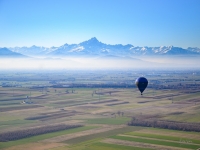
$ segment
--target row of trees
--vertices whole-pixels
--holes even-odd
[[[136,87],[134,83],[132,84],[125,84],[127,83],[121,84],[80,84],[76,83],[78,84],[69,84],[67,87],[68,88],[134,88]],[[57,85],[53,85],[49,87],[58,88],[66,88],[66,87],[65,85],[61,84],[55,84]]]
[[[3,112],[17,110],[28,109],[35,108],[44,107],[40,105],[27,105],[25,106],[18,106],[6,107],[2,107],[0,108],[0,112]]]
[[[77,115],[75,114],[80,114],[80,113],[75,111],[67,112],[64,111],[56,114],[42,115],[36,116],[25,118],[25,120],[38,120],[43,121],[55,119],[67,117]]]
[[[22,130],[14,131],[2,133],[0,133],[0,142],[4,142],[9,141],[18,140],[20,139],[29,137],[43,134],[59,131],[64,130],[75,128],[83,126],[84,125],[72,125],[58,124],[60,125],[56,125],[46,126],[34,128]]]
[[[153,127],[168,129],[177,130],[187,131],[191,131],[200,132],[200,124],[198,123],[192,123],[182,122],[168,121],[152,120],[154,119],[150,120],[149,120],[137,119],[133,118],[133,120],[127,124],[130,126],[136,126]]]

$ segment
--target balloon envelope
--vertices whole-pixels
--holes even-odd
[[[148,84],[148,80],[147,79],[143,77],[138,77],[140,78],[136,79],[135,83],[141,93],[141,96],[143,92],[146,88]]]

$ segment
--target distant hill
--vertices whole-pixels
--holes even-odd
[[[7,57],[12,58],[25,58],[28,56],[25,56],[22,54],[14,52],[6,48],[0,48],[0,57],[4,57],[9,58]]]
[[[49,48],[37,46],[33,45],[34,46],[28,47],[23,46],[25,47],[19,47],[9,48],[11,51],[23,54],[24,55],[34,57],[40,56],[44,56],[49,53],[57,49],[57,47],[53,47]]]

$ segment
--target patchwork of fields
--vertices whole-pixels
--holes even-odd
[[[45,149],[58,150],[99,150],[103,149],[110,150],[119,150],[126,149],[143,150],[158,149],[167,150],[196,149],[200,148],[200,136],[199,132],[192,132],[141,126],[130,126],[127,124],[134,120],[177,122],[187,124],[195,124],[197,128],[200,127],[200,88],[199,75],[191,75],[188,73],[170,74],[166,77],[166,73],[162,73],[158,76],[147,76],[150,82],[148,87],[142,97],[134,85],[134,79],[142,73],[121,72],[97,73],[81,73],[77,75],[73,72],[68,73],[52,74],[44,73],[39,75],[34,73],[18,74],[14,73],[4,74],[0,74],[0,149],[5,150],[13,150],[17,149],[24,150],[41,150]],[[172,89],[173,85],[179,87],[181,82],[183,88]],[[14,137],[13,133],[19,134],[18,138]],[[76,80],[71,81],[72,75]],[[177,81],[168,81],[172,78]],[[126,87],[108,87],[111,86],[120,86]],[[165,86],[170,88],[157,88]],[[8,136],[7,141],[3,135]],[[196,92],[185,92],[190,90]],[[71,80],[64,80],[64,78],[69,79]],[[169,86],[165,84],[169,82]],[[153,88],[155,84],[156,88]]]

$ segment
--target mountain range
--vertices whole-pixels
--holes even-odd
[[[44,58],[59,58],[71,56],[82,56],[87,57],[85,56],[91,57],[89,56],[112,57],[122,57],[127,58],[125,57],[144,56],[177,55],[199,55],[200,57],[200,48],[194,47],[189,47],[186,49],[179,47],[170,46],[150,47],[145,46],[145,47],[134,46],[130,44],[125,45],[119,44],[114,45],[106,44],[101,42],[94,37],[78,44],[65,44],[59,47],[49,47],[51,48],[35,46],[36,45],[34,45],[30,47],[16,47],[0,48],[0,57],[23,57]]]

